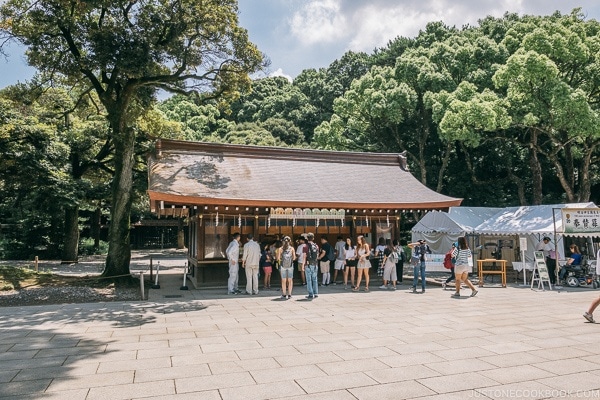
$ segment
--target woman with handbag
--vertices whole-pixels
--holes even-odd
[[[356,252],[358,259],[357,270],[358,270],[356,287],[351,290],[355,291],[359,291],[362,276],[364,275],[365,279],[365,291],[368,292],[369,290],[369,270],[371,266],[369,259],[370,252],[370,248],[361,234],[357,239],[357,245]]]
[[[471,268],[472,268],[469,264],[469,257],[472,257],[472,254],[469,248],[465,237],[458,237],[458,250],[456,256],[455,270],[456,284],[456,291],[453,297],[460,298],[461,282],[464,282],[472,291],[470,297],[474,297],[478,292],[468,278],[468,274]]]

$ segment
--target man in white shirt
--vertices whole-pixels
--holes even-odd
[[[258,276],[261,253],[260,245],[253,240],[253,236],[250,232],[247,236],[248,242],[243,247],[242,267],[245,268],[246,276],[246,294],[251,294],[255,295],[258,294]]]
[[[233,233],[233,239],[228,246],[225,253],[229,263],[228,294],[234,295],[240,292],[238,288],[239,274],[239,255],[240,237],[240,233]]]

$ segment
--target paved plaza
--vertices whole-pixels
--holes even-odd
[[[305,301],[305,288],[296,286],[292,300],[279,300],[277,291],[262,291],[258,296],[225,295],[226,288],[182,291],[180,276],[175,268],[161,277],[161,289],[151,289],[149,300],[136,302],[37,306],[0,309],[0,399],[224,399],[418,399],[515,398],[600,398],[600,326],[586,322],[581,315],[598,292],[591,289],[569,289],[561,291],[534,291],[514,284],[507,288],[483,287],[476,297],[451,298],[452,291],[431,284],[425,294],[411,294],[407,282],[394,292],[376,289],[374,283],[370,293],[345,291],[340,285],[323,288],[317,300]]]

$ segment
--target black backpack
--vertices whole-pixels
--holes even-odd
[[[307,259],[307,264],[312,265],[317,265],[318,256],[319,250],[317,245],[313,242],[308,242],[307,245],[308,250]]]
[[[327,254],[327,258],[329,261],[333,261],[336,259],[334,247],[331,245],[329,245],[329,249]]]

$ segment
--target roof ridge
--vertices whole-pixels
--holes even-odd
[[[264,146],[219,143],[205,142],[196,142],[165,139],[158,139],[156,145],[156,149],[159,157],[162,151],[175,151],[189,153],[208,152],[212,154],[217,153],[221,153],[224,155],[235,155],[239,157],[256,158],[263,158],[267,157],[271,159],[301,160],[320,161],[329,163],[334,162],[362,164],[392,165],[397,166],[406,171],[403,167],[402,160],[403,155],[399,153],[376,153],[343,151],[297,148],[291,148]]]

